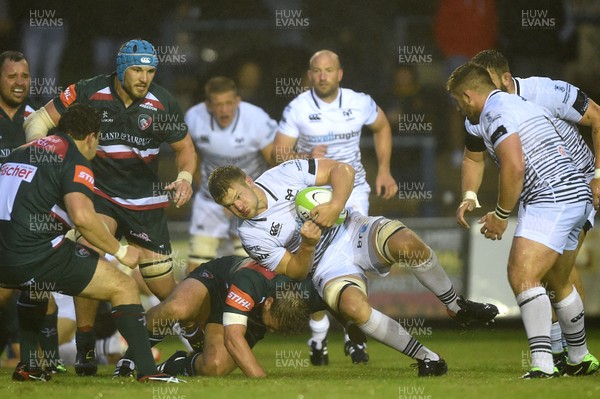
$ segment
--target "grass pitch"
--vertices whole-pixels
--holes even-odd
[[[524,381],[518,378],[529,368],[529,358],[524,330],[507,328],[463,330],[435,328],[421,330],[425,335],[413,334],[430,348],[442,354],[449,366],[448,376],[435,378],[417,378],[415,369],[410,367],[412,360],[376,342],[370,341],[368,347],[371,359],[368,365],[353,365],[343,353],[341,334],[331,334],[329,341],[330,366],[314,367],[308,363],[309,352],[305,343],[308,336],[290,337],[271,335],[257,345],[254,352],[269,375],[268,379],[247,379],[239,370],[224,378],[208,378],[204,377],[186,378],[188,384],[141,384],[133,380],[115,380],[111,378],[113,366],[101,366],[98,377],[76,377],[71,366],[68,374],[55,376],[52,381],[45,383],[18,383],[11,380],[12,369],[0,369],[1,398],[69,399],[73,398],[106,399],[120,398],[135,399],[185,399],[208,398],[271,399],[333,399],[366,398],[389,399],[434,399],[457,398],[463,399],[524,398],[600,398],[600,374],[586,377],[563,377],[551,380]],[[597,356],[600,352],[600,330],[596,327],[588,329],[588,345]],[[182,345],[177,341],[171,340],[160,345],[163,361]]]

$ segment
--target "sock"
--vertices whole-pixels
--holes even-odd
[[[568,346],[568,351],[569,363],[574,364],[580,363],[588,352],[586,341],[586,337],[584,325],[584,309],[583,304],[579,295],[574,287],[572,292],[564,299],[554,304],[554,308]]]
[[[202,353],[196,353],[192,355],[187,357],[185,364],[184,375],[189,376],[194,376],[196,375],[195,364],[197,357],[202,355]]]
[[[552,354],[558,354],[563,353],[564,350],[563,345],[563,337],[559,322],[557,321],[552,323],[550,336],[551,338]]]
[[[166,337],[167,336],[161,335],[156,335],[151,332],[148,332],[148,336],[149,344],[151,348],[163,341]],[[133,355],[134,357],[133,350],[134,350],[131,345],[129,345],[123,357],[128,359],[133,360]]]
[[[550,335],[552,321],[551,306],[549,298],[544,288],[538,286],[524,291],[517,295],[517,302],[520,307],[521,315],[525,328],[529,343],[532,360],[532,367],[538,367],[544,372],[549,374],[553,372],[554,368]]]
[[[35,292],[26,291],[22,291],[17,302],[17,309],[19,330],[20,350],[20,362],[30,369],[43,367],[42,362],[39,356],[38,348],[40,332],[48,306],[48,297],[38,298]]]
[[[75,335],[77,352],[82,353],[86,353],[91,350],[95,348],[96,336],[93,326],[78,327]]]
[[[410,265],[410,268],[418,281],[436,295],[447,307],[451,311],[456,313],[461,309],[457,302],[458,297],[455,291],[452,283],[445,271],[440,264],[436,254],[431,248],[429,248],[431,255],[428,260],[421,264],[414,266]],[[400,262],[402,265],[402,258]]]
[[[371,314],[367,322],[358,326],[365,334],[390,347],[395,349],[412,358],[423,360],[426,358],[433,360],[439,360],[439,356],[434,352],[430,350],[415,339],[396,321],[371,307]]]
[[[145,315],[143,307],[138,304],[128,304],[113,307],[112,314],[118,329],[127,342],[132,355],[131,358],[134,362],[138,371],[138,379],[144,376],[158,373],[151,350],[148,333],[145,324]]]
[[[310,319],[309,323],[312,333],[311,339],[309,341],[309,346],[312,341],[316,342],[316,349],[319,350],[322,348],[322,341],[326,338],[328,330],[330,326],[330,324],[327,314],[322,320],[317,321]]]
[[[39,342],[41,347],[44,359],[44,363],[46,367],[57,367],[59,359],[58,344],[57,317],[58,312],[54,313],[45,315],[41,329],[40,340]]]

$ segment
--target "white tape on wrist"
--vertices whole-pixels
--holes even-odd
[[[599,179],[600,177],[600,168],[596,168],[595,171],[594,175],[594,179]]]
[[[128,247],[128,245],[124,245],[120,244],[120,246],[118,250],[112,255],[119,260],[124,257],[127,253]]]
[[[478,200],[477,195],[474,191],[466,191],[463,196],[463,201],[466,200],[472,200],[475,202],[476,206],[476,208],[481,208],[481,206]]]
[[[187,182],[191,185],[192,183],[193,177],[191,173],[186,171],[182,171],[178,173],[178,175],[176,181],[180,181],[183,180]]]

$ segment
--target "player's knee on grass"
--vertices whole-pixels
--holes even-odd
[[[325,287],[323,293],[323,298],[325,302],[332,310],[341,314],[345,318],[354,323],[361,324],[368,320],[370,309],[367,299],[367,288],[364,280],[357,276],[344,276],[336,279],[328,283]]]

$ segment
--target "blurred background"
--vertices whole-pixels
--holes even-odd
[[[462,121],[444,90],[449,73],[481,50],[496,47],[508,57],[514,77],[546,76],[571,82],[600,102],[600,40],[600,3],[596,0],[374,0],[365,1],[313,0],[180,0],[164,1],[142,0],[0,0],[0,48],[24,51],[30,62],[32,82],[30,95],[42,104],[78,80],[114,71],[116,54],[121,44],[134,36],[146,39],[156,46],[160,62],[155,81],[174,93],[183,112],[204,99],[201,91],[205,81],[214,75],[228,75],[236,80],[243,100],[259,105],[279,122],[284,106],[306,87],[305,73],[310,55],[324,47],[339,53],[344,71],[342,86],[370,94],[389,117],[394,139],[392,172],[399,185],[399,197],[385,202],[371,196],[371,214],[402,218],[430,243],[463,291],[476,293],[474,285],[483,286],[489,268],[504,270],[509,239],[497,244],[498,257],[483,251],[479,258],[470,257],[483,238],[457,228],[453,217],[460,198],[460,164],[464,142]],[[400,270],[393,279],[375,281],[375,294],[380,296],[382,306],[393,302],[414,303],[427,295]],[[496,166],[489,164],[479,197],[485,209],[494,207],[497,193]],[[185,239],[191,207],[169,210],[173,237]],[[375,155],[369,131],[364,131],[361,146],[363,159],[371,184],[376,170]],[[588,271],[590,287],[600,278],[592,243],[583,251],[581,267]],[[167,147],[161,155],[161,173],[167,182],[177,174]],[[398,284],[410,297],[397,297]],[[430,296],[433,314],[441,309]],[[600,306],[600,295],[596,300],[587,298]],[[590,140],[589,132],[583,131],[585,139]]]

